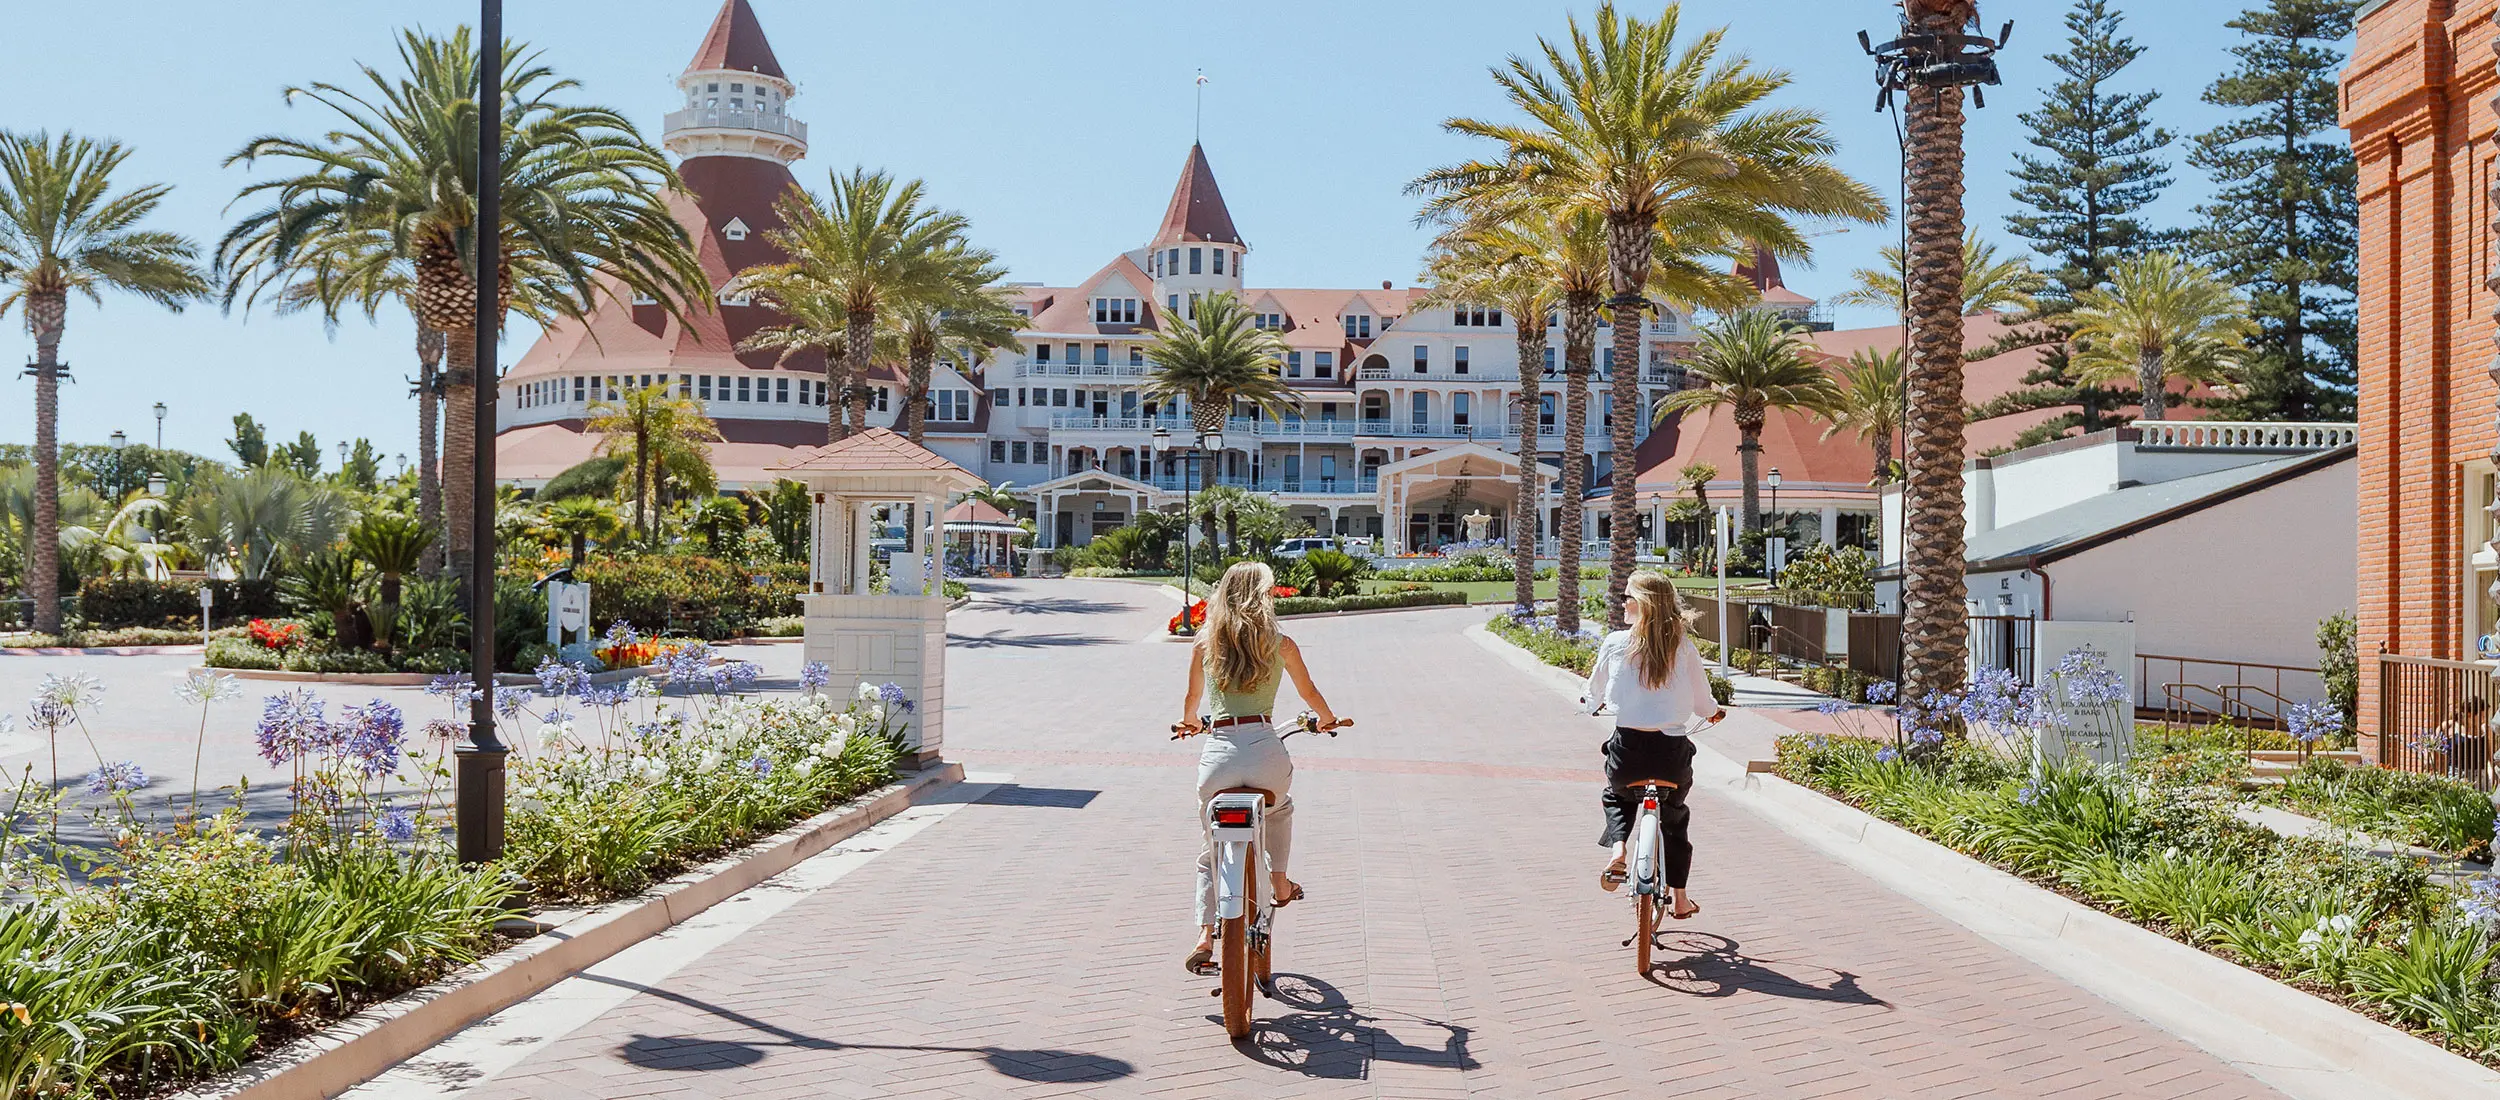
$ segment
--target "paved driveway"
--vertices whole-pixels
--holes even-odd
[[[1591,767],[1604,729],[1460,633],[1484,611],[1459,609],[1290,623],[1325,691],[1361,725],[1340,740],[1298,739],[1296,876],[1311,896],[1282,917],[1278,966],[1287,1001],[1260,1003],[1256,1041],[1234,1047],[1215,1022],[1210,980],[1186,976],[1177,964],[1190,942],[1193,753],[1159,734],[1176,709],[1186,649],[1144,639],[1171,610],[1166,597],[1135,585],[1059,580],[991,585],[950,623],[949,755],[1013,781],[964,789],[978,799],[855,852],[838,883],[798,896],[742,931],[722,933],[648,979],[600,975],[561,987],[603,982],[603,1009],[528,1040],[454,1040],[509,1048],[466,1075],[388,1078],[365,1095],[435,1095],[452,1085],[489,1097],[1457,1097],[2242,1097],[2275,1095],[2202,1053],[1867,880],[1707,792],[1695,797],[1699,918],[1674,928],[1656,980],[1634,975],[1627,947],[1629,905],[1594,888],[1598,818]]]

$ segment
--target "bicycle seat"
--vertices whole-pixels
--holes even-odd
[[[1668,789],[1675,789],[1680,785],[1672,780],[1660,778],[1650,778],[1626,781],[1617,786],[1624,788],[1635,789],[1650,786],[1656,786]]]
[[[1232,787],[1219,790],[1216,794],[1256,794],[1261,796],[1265,805],[1273,806],[1277,800],[1275,792],[1266,789],[1253,787]]]

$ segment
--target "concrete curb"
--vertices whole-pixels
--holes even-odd
[[[0,656],[72,656],[76,655],[97,656],[182,655],[203,653],[205,646],[198,643],[181,644],[98,647],[0,647]]]
[[[1696,779],[1798,838],[1951,920],[2202,1049],[2297,1100],[2446,1100],[2469,1095],[2500,1095],[2500,1071],[2221,958],[2060,895],[1774,774],[1758,773],[1697,739]],[[1469,628],[1489,649],[1568,699],[1577,699],[1583,681],[1537,659],[1478,625]],[[1731,719],[1766,720],[1735,710]]]
[[[322,1100],[364,1083],[467,1026],[526,999],[765,880],[898,813],[930,791],[962,781],[961,764],[943,763],[903,778],[638,895],[590,911],[549,932],[513,946],[441,981],[368,1009],[222,1077],[176,1095],[179,1100]]]

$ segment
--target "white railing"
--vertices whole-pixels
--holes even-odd
[[[807,140],[807,125],[791,117],[748,110],[706,107],[681,109],[664,115],[664,132],[686,129],[739,129],[756,130],[788,136],[803,142]]]
[[[1089,364],[1042,362],[1018,362],[1016,370],[1017,376],[1086,377],[1143,377],[1149,370],[1148,364]]]
[[[2356,442],[2357,424],[2348,423],[2182,421],[2138,421],[2132,426],[2141,433],[2140,446],[2170,449],[2206,449],[2306,451],[2331,449]]]
[[[1160,428],[1171,433],[1177,443],[1192,437],[1193,427],[1189,419],[1157,416],[1097,417],[1080,413],[1052,415],[1049,426],[1055,431],[1150,433]],[[1350,439],[1355,435],[1354,422],[1342,420],[1276,420],[1236,417],[1229,420],[1225,429],[1228,436],[1270,438],[1331,439]]]
[[[1273,477],[1257,479],[1224,475],[1213,480],[1216,485],[1240,488],[1250,492],[1322,495],[1370,495],[1378,492],[1378,477]],[[1181,492],[1185,480],[1191,492],[1203,491],[1209,483],[1200,476],[1175,474],[1142,479],[1160,491]]]

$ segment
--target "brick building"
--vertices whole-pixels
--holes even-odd
[[[2373,0],[2362,7],[2354,52],[2342,80],[2341,114],[2357,161],[2360,229],[2358,646],[2362,657],[2360,709],[2364,753],[2384,761],[2490,777],[2487,746],[2478,761],[2454,758],[2442,739],[2478,736],[2490,713],[2487,675],[2469,663],[2499,626],[2488,590],[2496,575],[2487,507],[2493,493],[2494,401],[2492,320],[2495,38],[2495,0]]]

